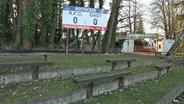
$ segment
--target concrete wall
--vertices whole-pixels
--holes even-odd
[[[26,102],[20,102],[16,104],[67,104],[76,102],[82,100],[86,99],[86,90],[84,89],[80,89],[80,90],[68,92],[64,94],[53,96],[45,98],[40,99],[36,99],[32,101]]]
[[[119,81],[113,81],[111,82],[98,85],[93,88],[93,96],[97,96],[105,93],[108,92],[119,89]]]
[[[134,76],[130,77],[124,79],[124,86],[126,87],[139,82],[150,79],[157,77],[158,73],[157,71],[153,71],[155,72],[141,74],[139,75]]]
[[[52,71],[49,71],[39,72],[39,79],[44,79],[60,77],[69,77],[73,75],[76,76],[78,76],[86,74],[92,74],[104,72],[110,72],[112,67],[111,68],[111,64],[107,65],[109,66],[100,66],[84,68],[62,69],[63,68]],[[0,75],[0,84],[6,84],[14,82],[26,82],[34,80],[32,78],[32,73],[30,72],[26,72],[28,73],[18,73],[8,74]],[[145,67],[146,65],[150,65],[153,63],[148,61],[146,62],[134,62],[132,63],[132,67]],[[122,63],[124,64],[117,65],[115,69],[115,70],[124,69],[122,68],[127,68],[127,63]]]
[[[108,72],[112,69],[111,68],[110,66],[98,66],[98,67],[82,68],[66,69],[58,69],[53,71],[49,71],[39,72],[39,79],[46,79],[60,77],[71,77],[72,75],[77,76],[87,74],[93,74],[103,72]],[[8,74],[0,75],[0,84],[7,84],[13,82],[24,82],[31,81],[32,79],[32,73],[30,72],[26,73],[18,73]]]
[[[107,72],[111,71],[111,66],[97,66],[97,67],[83,68],[74,68],[73,71],[74,69],[73,75],[76,76],[87,74],[93,74],[103,72]]]
[[[16,73],[12,74],[2,75],[0,77],[0,84],[7,84],[13,82],[25,82],[33,80],[32,79],[32,73],[30,72],[31,73],[27,72],[25,73]]]
[[[73,69],[59,69],[54,71],[50,71],[40,72],[39,75],[39,79],[47,79],[51,78],[64,77],[69,77],[73,75]]]

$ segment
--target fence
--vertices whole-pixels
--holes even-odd
[[[134,46],[134,52],[150,52],[155,53],[156,51],[156,47],[154,46]]]

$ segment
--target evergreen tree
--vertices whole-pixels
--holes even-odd
[[[50,0],[46,2],[41,0],[39,0],[40,4],[40,9],[41,17],[40,21],[41,27],[40,25],[41,29],[41,33],[40,42],[42,47],[45,47],[52,46],[52,45],[54,42],[55,32],[57,24],[57,19],[58,15],[56,14],[58,13],[57,9],[58,11],[57,6],[58,8],[57,3],[57,1],[55,0]]]
[[[25,49],[31,49],[32,47],[32,43],[34,38],[35,32],[36,31],[34,31],[36,27],[35,26],[35,17],[34,12],[35,8],[34,6],[34,2],[30,1],[28,1],[30,2],[26,1],[23,8],[24,8],[23,11],[22,27],[22,33],[23,31],[21,38],[22,36],[22,48]]]
[[[140,17],[138,23],[137,24],[136,33],[142,34],[146,33],[144,31],[144,27],[142,19],[142,17]]]

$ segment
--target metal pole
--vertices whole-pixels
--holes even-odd
[[[98,39],[98,56],[100,56],[101,52],[101,31],[98,31],[99,36]]]
[[[68,45],[69,41],[68,43],[69,38],[68,40],[69,36],[69,29],[67,29],[66,40],[66,48],[65,52],[66,50],[65,54],[68,54]]]
[[[84,36],[86,33],[84,29],[82,33],[82,37],[81,48],[81,53],[84,54]]]

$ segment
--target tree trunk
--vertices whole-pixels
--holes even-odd
[[[63,40],[61,39],[62,37],[62,32],[61,23],[62,25],[61,16],[62,10],[60,9],[62,6],[62,1],[59,1],[59,5],[58,12],[59,10],[59,14],[58,18],[59,16],[58,23],[59,29],[58,30],[59,32],[58,35],[59,33],[58,40],[57,42],[59,43]]]
[[[168,28],[167,24],[168,26],[167,21],[166,15],[165,4],[165,0],[160,1],[162,2],[162,11],[163,19],[164,29],[166,37],[167,40],[168,38]]]
[[[95,37],[94,32],[95,31],[91,30],[92,43],[94,46],[95,42]],[[90,8],[94,8],[94,0],[90,0],[89,6]]]
[[[10,15],[12,19],[13,25],[13,32],[12,32],[14,36],[16,33],[16,20],[14,16],[13,2],[12,0],[8,0],[8,4],[10,9]]]
[[[22,49],[23,49],[27,50],[32,48],[32,41],[35,34],[34,28],[36,28],[34,24],[32,23],[34,18],[35,17],[31,14],[34,14],[33,11],[30,10],[34,7],[32,6],[33,0],[22,0],[24,1],[23,3],[23,7],[21,8],[23,8],[22,12],[23,10],[22,18],[23,16],[22,22],[23,20],[22,25],[22,37],[21,35],[22,41]]]
[[[129,8],[128,13],[129,17],[128,15],[128,20],[129,26],[128,24],[129,30],[129,32],[132,33],[132,29],[131,16],[131,1],[129,1]]]
[[[112,50],[114,47],[115,37],[114,39],[116,32],[117,25],[118,19],[117,21],[119,12],[120,5],[122,0],[113,0],[111,12],[107,27],[107,31],[105,33],[103,40],[102,47],[102,51],[105,52],[112,52]]]
[[[168,0],[168,11],[167,9],[168,15],[167,13],[168,17],[167,15],[168,19],[167,18],[168,21],[168,35],[169,39],[172,39],[171,26],[171,18],[172,20],[171,13],[171,7],[170,0]]]
[[[20,45],[21,40],[20,35],[21,37],[22,25],[22,10],[23,4],[23,0],[18,0],[17,5],[18,10],[17,13],[17,23],[15,35],[15,45],[14,43],[15,47],[16,47]]]
[[[134,21],[133,19],[134,23],[134,31],[133,29],[134,32],[132,33],[136,33],[137,27],[137,1],[135,0],[134,3],[134,7],[133,5],[134,9],[134,15],[133,13],[134,17]]]

